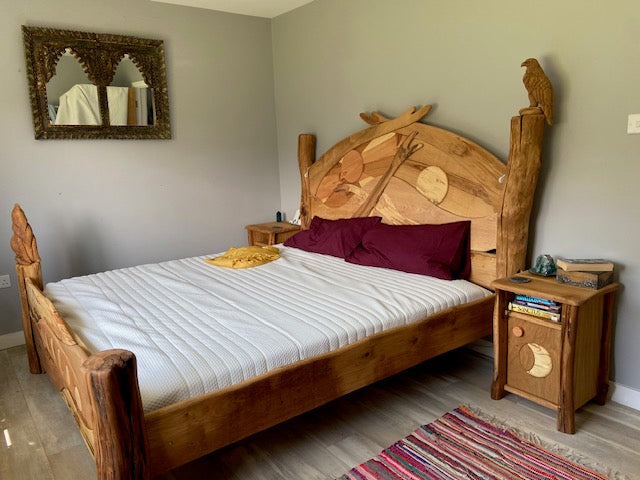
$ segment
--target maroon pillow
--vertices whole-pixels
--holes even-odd
[[[352,252],[360,242],[365,232],[381,222],[381,217],[362,217],[346,219],[328,220],[316,216],[312,219],[309,230],[304,230],[294,235],[285,241],[284,245],[301,249],[307,251],[344,258]]]
[[[439,225],[393,225],[379,224],[366,232],[360,245],[346,258],[347,262],[363,265],[388,268],[406,272],[422,274],[448,280],[461,278],[468,279],[470,272],[470,246],[469,242],[470,220]]]

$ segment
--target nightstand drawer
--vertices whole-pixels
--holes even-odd
[[[508,331],[507,385],[544,399],[552,403],[557,404],[559,400],[561,365],[560,359],[562,342],[561,325],[535,319],[529,319],[527,315],[510,312],[508,319]]]

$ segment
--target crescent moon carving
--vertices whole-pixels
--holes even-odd
[[[533,357],[533,365],[525,372],[536,378],[543,378],[549,375],[553,368],[553,364],[552,359],[548,351],[543,347],[534,343],[528,343],[524,346],[528,347]]]

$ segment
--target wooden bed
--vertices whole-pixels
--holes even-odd
[[[32,374],[46,371],[68,404],[95,459],[99,479],[147,479],[440,354],[491,334],[494,296],[449,309],[418,322],[374,335],[328,353],[292,364],[229,387],[143,414],[134,353],[124,350],[110,350],[91,354],[43,294],[42,276],[36,240],[20,206],[16,205],[12,213],[14,235],[10,244],[15,252],[29,365]],[[315,137],[306,134],[299,137],[299,161],[302,183],[301,213],[304,228],[314,215],[332,219],[380,214],[384,222],[396,224],[441,223],[471,219],[472,282],[488,287],[492,281],[525,268],[529,220],[539,170],[544,117],[540,109],[529,108],[511,119],[510,155],[506,165],[475,143],[457,134],[419,122],[430,111],[430,107],[412,108],[392,120],[377,113],[360,115],[370,126],[342,140],[315,161]]]

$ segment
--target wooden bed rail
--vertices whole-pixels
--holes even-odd
[[[52,303],[42,292],[42,275],[35,237],[23,211],[18,204],[12,210],[12,220],[14,235],[11,240],[12,248],[15,252],[24,330],[30,369],[32,373],[46,372],[54,385],[60,392],[76,420],[85,441],[96,461],[97,472],[100,479],[148,479],[148,443],[144,425],[144,416],[137,377],[136,359],[132,352],[124,350],[110,350],[91,355],[83,344],[71,331]]]
[[[423,361],[491,334],[494,295],[473,301],[474,309],[451,307],[432,316],[428,322],[418,322],[384,331],[321,355],[303,360],[291,365],[269,371],[251,380],[208,393],[201,398],[188,399],[149,413],[146,418],[146,427],[150,442],[152,461],[150,467],[152,475],[159,474],[310,410],[365,386],[416,365]]]
[[[94,452],[94,420],[91,405],[92,400],[87,385],[86,379],[80,374],[80,368],[89,357],[87,350],[77,342],[49,299],[45,297],[41,290],[29,277],[25,282],[25,294],[28,310],[28,317],[33,335],[35,351],[42,371],[46,371],[55,387],[60,391],[65,401],[75,417],[84,438],[91,451]]]

